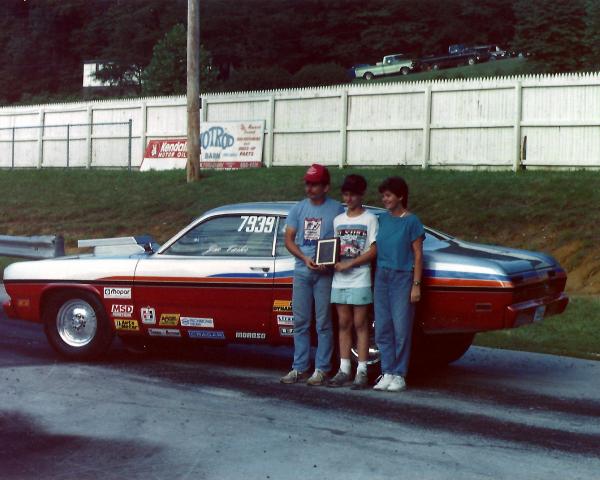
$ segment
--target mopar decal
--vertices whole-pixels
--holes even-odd
[[[293,326],[294,324],[294,319],[293,315],[277,315],[277,325]]]
[[[263,340],[267,338],[265,333],[257,332],[236,332],[235,334],[235,338],[238,339],[259,339]]]
[[[143,307],[140,312],[141,314],[142,323],[145,324],[155,324],[156,322],[156,318],[155,309],[151,307]]]
[[[210,328],[214,328],[214,320],[211,318],[184,317],[183,317],[180,317],[180,325],[186,327]]]
[[[111,313],[113,317],[126,317],[128,318],[132,317],[134,308],[133,305],[117,304],[113,304],[111,307]]]
[[[177,326],[179,323],[180,314],[164,313],[160,315],[159,325],[164,326]]]
[[[225,335],[223,331],[201,330],[189,330],[188,334],[190,338],[208,339],[217,340],[221,340],[225,339]]]
[[[104,298],[109,299],[131,299],[131,288],[111,287],[104,287]]]
[[[127,319],[114,319],[114,322],[116,330],[125,331],[139,331],[139,325],[137,320]]]
[[[290,300],[274,300],[273,307],[273,311],[278,312],[291,312],[292,310],[292,301]]]
[[[147,333],[151,336],[172,337],[180,337],[181,335],[179,330],[175,329],[165,329],[153,328],[149,328]]]

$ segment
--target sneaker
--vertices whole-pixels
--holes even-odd
[[[340,369],[334,377],[327,382],[327,386],[330,387],[342,387],[347,386],[350,382],[350,376],[342,371]]]
[[[321,386],[326,384],[327,378],[327,374],[324,372],[318,369],[316,369],[312,375],[306,382],[307,385],[312,386]]]
[[[309,371],[302,372],[292,369],[289,373],[284,376],[280,378],[280,383],[287,384],[293,384],[301,381],[305,381],[309,376]]]
[[[398,375],[394,375],[386,390],[386,391],[391,392],[398,392],[406,389],[406,385],[405,381],[403,377]]]
[[[379,377],[377,382],[373,388],[375,390],[383,391],[387,390],[387,389],[391,382],[393,378],[393,375],[389,374],[384,374]]]
[[[368,375],[366,371],[363,371],[357,370],[353,384],[351,388],[353,390],[357,390],[366,389],[368,386]]]

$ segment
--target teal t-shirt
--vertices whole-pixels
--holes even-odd
[[[424,228],[419,218],[415,214],[410,214],[404,217],[399,217],[393,216],[387,211],[379,216],[379,230],[376,238],[377,252],[377,266],[385,267],[390,269],[404,271],[412,271],[414,267],[414,253],[412,247],[412,243],[420,237],[424,235]]]

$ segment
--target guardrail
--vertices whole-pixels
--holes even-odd
[[[65,255],[64,243],[64,239],[61,235],[45,236],[12,236],[0,235],[0,256],[31,259],[39,259],[59,257]]]

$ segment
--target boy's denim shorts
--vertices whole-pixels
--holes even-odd
[[[358,305],[367,305],[373,303],[373,296],[371,287],[360,287],[356,288],[332,288],[331,295],[331,303],[337,304]]]

